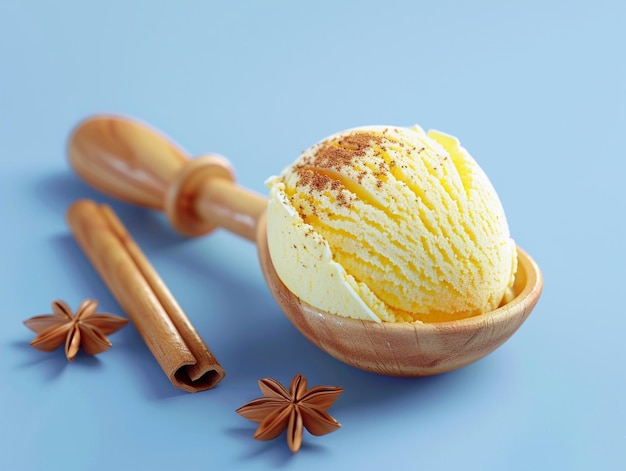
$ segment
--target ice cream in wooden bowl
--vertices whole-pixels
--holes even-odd
[[[494,187],[477,163],[454,137],[435,131],[424,132],[420,127],[371,126],[339,132],[310,147],[291,165],[267,181],[269,199],[236,186],[229,162],[217,155],[190,159],[179,147],[144,124],[122,117],[100,116],[81,123],[70,140],[70,159],[77,172],[87,181],[110,194],[135,203],[165,210],[174,226],[185,234],[200,235],[220,226],[256,242],[266,282],[286,316],[310,340],[332,356],[355,367],[387,375],[410,376],[436,374],[462,367],[487,355],[509,338],[523,323],[537,303],[542,287],[542,276],[536,263],[511,238],[503,208]]]

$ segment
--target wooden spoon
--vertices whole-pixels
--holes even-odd
[[[379,323],[348,318],[324,312],[302,301],[287,289],[275,272],[268,249],[265,216],[267,202],[265,198],[236,185],[232,168],[227,160],[217,155],[212,155],[191,159],[183,150],[162,134],[142,123],[125,117],[101,115],[88,118],[75,128],[69,140],[68,151],[71,165],[86,182],[112,196],[132,203],[165,211],[173,226],[184,235],[195,236],[207,233],[219,226],[256,242],[262,271],[269,288],[285,314],[304,336],[333,357],[355,367],[382,374],[400,376],[417,376],[443,373],[469,364],[487,355],[508,339],[527,318],[539,299],[543,282],[539,268],[529,255],[518,247],[518,263],[513,300],[492,312],[466,319],[439,323]]]

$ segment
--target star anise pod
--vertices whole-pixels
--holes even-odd
[[[50,353],[64,343],[66,356],[69,361],[74,361],[80,347],[88,354],[94,355],[108,350],[112,344],[105,336],[115,332],[127,324],[127,319],[109,314],[96,313],[98,302],[89,298],[81,303],[75,316],[64,301],[57,300],[52,302],[53,314],[34,316],[23,323],[38,335],[33,340],[30,345],[37,349]]]
[[[307,379],[299,373],[291,381],[289,391],[279,382],[269,378],[261,379],[258,383],[264,397],[253,400],[235,411],[242,416],[259,424],[253,438],[260,440],[272,440],[281,434],[283,430],[287,429],[287,443],[293,454],[299,451],[302,442],[303,426],[313,435],[319,436],[333,432],[342,426],[325,410],[331,406],[343,391],[343,387],[317,386],[307,390]]]

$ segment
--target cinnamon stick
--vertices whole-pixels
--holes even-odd
[[[186,316],[166,286],[110,207],[106,205],[99,205],[90,200],[79,200],[70,207],[67,213],[67,220],[75,238],[122,308],[128,315],[157,361],[174,386],[192,392],[210,389],[217,385],[225,375],[224,371]]]

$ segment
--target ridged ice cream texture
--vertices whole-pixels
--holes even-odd
[[[490,181],[476,162],[454,137],[432,130],[426,133],[420,128],[369,126],[340,132],[312,146],[280,174],[266,181],[270,191],[268,206],[268,243],[272,262],[281,281],[301,300],[321,310],[342,316],[373,321],[404,321],[437,322],[460,319],[489,312],[509,300],[517,266],[516,246],[510,235],[502,205]]]

